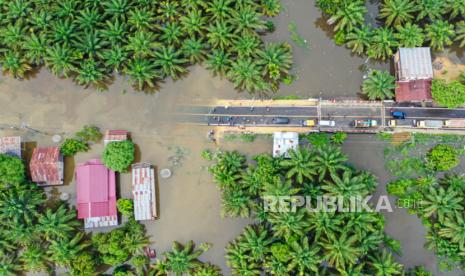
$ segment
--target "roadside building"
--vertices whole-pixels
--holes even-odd
[[[152,220],[157,218],[157,209],[155,181],[155,175],[153,167],[147,163],[132,164],[132,190],[134,202],[134,210],[135,220]]]
[[[115,172],[111,171],[105,167],[101,161],[97,159],[93,159],[81,164],[78,164],[76,168],[76,179],[77,205],[78,219],[84,219],[84,228],[90,228],[110,226],[114,226],[118,224],[116,200]]]
[[[413,102],[432,101],[431,89],[431,85],[433,77],[433,69],[430,47],[418,47],[416,48],[400,48],[394,57],[394,61],[396,74],[396,82],[397,86],[395,92],[397,102]]]
[[[36,183],[41,186],[63,185],[64,169],[63,156],[62,156],[58,147],[46,147],[44,148],[35,148],[32,155],[29,167],[32,181]]]
[[[273,157],[285,156],[283,157],[288,158],[289,158],[288,150],[295,150],[298,148],[299,142],[299,137],[298,133],[294,132],[275,132],[273,138],[274,136],[273,143]]]
[[[21,137],[19,136],[12,136],[8,137],[0,137],[0,153],[18,157],[19,158],[21,158]]]
[[[128,132],[125,130],[108,130],[105,132],[104,139],[104,145],[106,146],[108,143],[116,141],[124,141],[128,139]]]

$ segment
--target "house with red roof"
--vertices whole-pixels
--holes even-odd
[[[81,164],[78,164],[76,168],[76,176],[77,204],[78,219],[84,219],[84,224],[85,228],[92,228],[110,226],[114,226],[118,224],[116,201],[116,196],[115,173],[105,167],[101,161],[97,159],[93,159]]]
[[[128,131],[124,130],[108,130],[105,132],[104,139],[104,145],[106,146],[108,143],[116,141],[124,141],[128,139]]]
[[[154,169],[149,163],[145,163],[132,164],[132,188],[134,207],[134,212],[135,220],[154,220],[157,216],[157,204],[156,200],[155,177]]]
[[[32,155],[29,166],[32,181],[36,183],[40,186],[62,185],[64,176],[64,168],[63,157],[58,147],[46,147],[42,148],[35,148]]]
[[[433,77],[433,71],[431,53],[430,48],[426,47],[418,47],[416,48],[400,48],[394,57],[394,62],[396,74],[396,85],[395,94],[397,102],[415,102],[432,101],[431,89],[431,85]]]
[[[0,137],[0,154],[5,154],[18,157],[19,158],[21,158],[21,137],[19,136],[11,136],[9,137]]]

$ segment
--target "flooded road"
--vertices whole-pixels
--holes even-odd
[[[51,138],[55,133],[69,138],[84,125],[92,124],[104,129],[125,129],[131,132],[132,139],[138,146],[137,161],[151,162],[159,169],[172,168],[173,176],[169,179],[159,181],[160,208],[160,220],[145,223],[155,249],[160,253],[170,248],[172,241],[212,242],[214,246],[201,259],[220,265],[226,275],[230,275],[224,259],[224,246],[240,233],[249,220],[221,219],[219,193],[205,167],[208,163],[200,159],[200,152],[207,148],[214,150],[217,146],[205,138],[209,128],[176,124],[172,115],[180,104],[207,102],[216,99],[250,98],[254,97],[245,93],[238,94],[227,80],[212,77],[202,66],[191,67],[188,77],[173,83],[169,80],[161,84],[161,92],[151,95],[133,91],[124,78],[117,78],[108,91],[101,92],[76,86],[71,80],[58,79],[43,69],[28,81],[17,81],[5,76],[0,77],[0,135],[21,134],[26,142],[37,142],[41,147],[54,145]],[[285,11],[275,20],[277,31],[266,37],[267,41],[290,41],[288,24],[295,21],[299,34],[308,40],[309,49],[294,47],[295,71],[300,78],[291,86],[283,85],[279,95],[297,95],[303,97],[356,97],[360,89],[363,74],[360,70],[366,59],[351,55],[348,49],[334,45],[325,31],[320,28],[324,22],[313,2],[306,0],[284,0]],[[402,211],[388,215],[387,231],[395,237],[402,240],[404,247],[402,262],[410,266],[428,262],[434,269],[433,254],[423,250],[422,230],[413,217],[409,217]],[[384,185],[389,178],[383,167],[382,148],[375,144],[357,142],[357,138],[352,138],[345,148],[356,165],[374,172]],[[87,153],[77,155],[75,159],[67,159],[66,172],[67,184],[59,189],[72,193],[71,203],[75,200],[73,170],[75,164],[100,156],[104,147],[98,143]],[[225,146],[229,149],[238,149],[251,155],[263,152],[271,152],[271,140],[259,139],[252,144],[231,143]],[[130,174],[122,174],[119,181],[119,196],[130,197]],[[398,228],[413,225],[410,229]]]

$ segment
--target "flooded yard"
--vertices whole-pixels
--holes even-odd
[[[170,81],[161,84],[161,92],[152,95],[134,91],[123,78],[117,78],[108,91],[99,92],[77,86],[70,80],[57,79],[45,70],[40,71],[28,81],[17,81],[5,76],[0,77],[0,135],[21,134],[25,142],[36,142],[41,146],[55,145],[51,139],[54,134],[70,137],[84,125],[95,125],[103,129],[125,129],[130,131],[132,139],[138,146],[137,161],[150,162],[159,169],[172,168],[173,176],[169,179],[159,179],[160,220],[145,223],[155,249],[160,253],[170,248],[172,241],[177,240],[183,242],[190,240],[213,243],[213,248],[204,255],[203,259],[221,266],[225,275],[229,275],[224,258],[224,246],[239,234],[250,221],[243,219],[224,219],[220,217],[220,202],[219,193],[205,167],[207,163],[201,159],[200,152],[207,148],[214,150],[217,146],[207,139],[208,128],[204,127],[176,124],[172,116],[178,105],[196,102],[207,102],[213,99],[254,97],[243,93],[237,93],[229,81],[213,77],[201,66],[191,67],[187,77],[174,83]],[[275,19],[277,31],[265,38],[269,41],[290,40],[288,24],[295,21],[299,34],[308,41],[308,49],[294,47],[295,72],[299,77],[292,86],[283,85],[280,95],[296,95],[304,97],[356,97],[360,89],[363,73],[360,69],[366,59],[351,55],[349,50],[335,45],[329,38],[322,18],[313,1],[303,0],[285,0],[283,14]],[[424,232],[418,219],[406,214],[405,210],[397,210],[387,215],[387,232],[402,242],[404,254],[400,261],[408,266],[424,264],[433,271],[437,271],[434,254],[423,249]],[[368,136],[350,137],[344,148],[351,158],[352,163],[377,175],[381,184],[377,193],[385,193],[385,185],[390,177],[385,170],[381,146],[375,138]],[[102,144],[97,144],[87,153],[77,155],[75,159],[67,159],[66,172],[67,184],[59,189],[72,193],[71,201],[75,200],[74,165],[101,155],[103,148]],[[250,155],[263,152],[271,152],[271,140],[259,139],[253,143],[227,143],[226,149],[237,149]],[[122,174],[119,180],[120,197],[131,197],[130,174]]]

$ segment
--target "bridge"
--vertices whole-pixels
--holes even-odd
[[[188,116],[189,120],[195,123],[221,127],[231,130],[247,130],[253,132],[267,129],[261,132],[270,132],[281,130],[303,132],[333,132],[340,131],[356,133],[374,133],[384,131],[412,131],[419,132],[423,131],[461,134],[465,134],[465,128],[450,128],[428,129],[416,127],[415,122],[421,120],[436,120],[465,119],[465,108],[452,109],[428,106],[423,106],[419,103],[400,104],[390,101],[325,100],[311,99],[307,100],[221,100],[211,105],[195,105],[181,108],[180,112]],[[406,118],[398,125],[394,127],[390,126],[389,121],[393,119],[390,111],[400,111],[406,113]],[[370,128],[358,128],[354,127],[354,120],[375,119],[378,126]],[[334,125],[324,126],[317,123],[323,121],[334,121]],[[316,126],[305,126],[306,120],[315,120]],[[279,123],[279,116],[288,119],[288,123]]]

